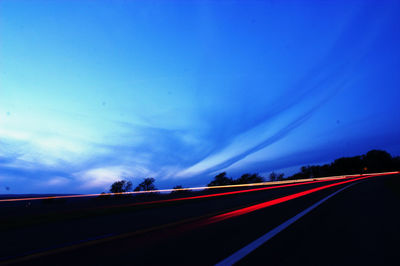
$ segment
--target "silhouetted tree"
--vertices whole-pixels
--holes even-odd
[[[235,180],[234,181],[235,184],[245,184],[256,183],[265,182],[264,178],[260,176],[256,173],[255,174],[251,174],[245,173],[247,174],[244,174],[239,178]]]
[[[388,153],[386,151],[378,150],[371,150],[364,156],[363,161],[367,170],[367,172],[377,172],[384,171],[392,169],[392,156]]]
[[[399,171],[400,169],[400,156],[392,157],[388,152],[381,150],[371,150],[365,155],[339,158],[335,160],[330,164],[305,166],[301,167],[299,172],[294,174],[286,179],[290,180],[312,178],[333,176],[336,175],[344,175],[368,172]],[[214,177],[214,179],[206,186],[215,186],[235,184],[240,184],[262,182],[265,180],[257,174],[244,174],[239,178],[235,180],[226,176],[226,172],[223,172]],[[277,174],[272,172],[269,177],[271,181],[276,181],[284,179],[284,174]]]
[[[400,169],[400,158],[398,155],[397,157],[393,157],[392,162],[392,170],[396,170],[399,171]]]
[[[361,173],[364,167],[363,158],[362,156],[355,156],[353,157],[345,157],[337,159],[331,164],[331,169],[330,173],[331,175],[335,175],[352,174]]]
[[[317,169],[319,170],[317,175],[314,177],[321,177],[328,176],[330,172],[330,166],[329,164],[325,164],[321,166]]]
[[[302,179],[303,178],[301,173],[295,173],[297,174],[293,174],[292,176],[286,178],[287,180],[291,180]]]
[[[270,179],[270,181],[278,181],[283,180],[284,175],[283,173],[279,174],[277,174],[274,172],[272,172],[269,177]]]
[[[340,175],[354,174],[366,172],[378,172],[396,170],[400,170],[400,157],[392,157],[388,152],[380,150],[371,150],[365,155],[350,157],[344,157],[337,159],[330,164],[326,164],[322,166],[305,166],[301,167],[301,171],[286,179],[298,179],[314,177],[318,177]]]
[[[302,178],[311,178],[312,174],[311,167],[309,166],[304,166],[302,167],[301,168]]]
[[[146,178],[133,190],[136,191],[144,191],[155,190],[157,189],[154,184],[155,180],[154,178]]]
[[[234,181],[230,178],[226,176],[226,172],[223,172],[214,177],[214,180],[210,182],[207,186],[214,186],[229,185],[234,183]]]
[[[132,191],[132,182],[130,181],[124,180],[121,180],[114,182],[111,186],[109,191],[112,193],[120,193]]]

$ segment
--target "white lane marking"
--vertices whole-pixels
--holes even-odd
[[[262,245],[283,230],[302,217],[321,204],[330,198],[342,191],[357,183],[353,183],[342,188],[322,199],[316,203],[304,210],[288,220],[276,227],[264,235],[252,242],[236,252],[225,259],[215,265],[218,266],[233,265],[253,251]]]

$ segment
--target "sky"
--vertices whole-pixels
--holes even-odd
[[[248,172],[268,176],[271,171],[293,174],[303,165],[327,163],[339,157],[360,155],[372,149],[381,149],[400,156],[400,74],[400,0],[281,1],[72,1],[0,0],[0,194],[23,193],[99,193],[108,189],[113,181],[129,178],[135,185],[147,177],[154,177],[158,188],[170,188],[176,185],[190,186],[205,185],[217,174],[224,171],[234,178]]]

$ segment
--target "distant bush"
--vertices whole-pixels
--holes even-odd
[[[247,174],[249,173],[243,174],[240,178],[236,179],[233,179],[226,176],[226,172],[223,172],[214,177],[214,178],[207,186],[211,187],[214,186],[222,186],[226,185],[245,184],[256,183],[265,182],[264,178],[255,173],[256,174]]]
[[[235,184],[243,184],[258,183],[265,182],[264,178],[255,173],[256,174],[251,174],[245,173],[247,174],[244,174],[239,178],[235,180],[234,181]]]
[[[279,174],[278,174],[274,172],[272,172],[269,177],[270,179],[270,181],[279,181],[283,180],[284,175],[283,173]]]
[[[176,185],[178,186],[173,187],[173,189],[170,193],[170,194],[177,195],[182,195],[187,194],[191,192],[192,192],[192,191],[188,189],[184,189],[181,185]]]

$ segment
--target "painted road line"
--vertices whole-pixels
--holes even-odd
[[[15,257],[10,261],[17,262],[26,261],[32,259],[48,255],[59,253],[93,245],[134,236],[145,233],[174,226],[186,224],[186,226],[182,226],[181,230],[184,231],[190,230],[227,219],[234,217],[229,214],[233,213],[237,216],[247,213],[249,209],[253,210],[255,207],[259,209],[258,205],[262,205],[269,204],[268,206],[277,204],[308,194],[330,187],[333,185],[339,185],[344,183],[353,182],[357,180],[367,178],[372,176],[363,176],[365,177],[348,180],[314,189],[308,190],[298,193],[276,199],[266,202],[237,209],[235,208],[231,211],[225,212],[227,211],[219,212],[212,214],[208,214],[201,217],[195,217],[180,221],[179,221],[164,225],[156,226],[152,228],[112,236],[85,242],[75,245],[67,246],[56,249],[51,249],[44,252],[35,253],[30,255],[19,257]],[[320,180],[315,182],[321,182]],[[0,260],[0,266],[2,263]],[[240,212],[240,214],[236,213]]]
[[[233,265],[239,261],[272,238],[305,215],[323,203],[330,198],[334,196],[344,190],[356,184],[354,183],[346,186],[340,189],[319,201],[301,212],[283,223],[273,229],[264,235],[249,244],[236,252],[225,259],[215,265],[218,266]]]
[[[81,243],[77,245],[69,246],[45,252],[30,255],[6,261],[0,262],[0,264],[13,262],[12,263],[25,261],[36,258],[48,255],[59,253],[97,244],[125,238],[157,230],[175,226],[185,224],[189,224],[180,229],[183,231],[189,230],[212,223],[220,221],[226,219],[214,219],[217,217],[221,217],[232,218],[226,216],[226,214],[235,213],[239,211],[241,214],[245,214],[241,212],[245,209],[247,214],[249,209],[254,209],[254,206],[257,206],[261,204],[257,204],[255,205],[251,205],[247,207],[237,209],[233,211],[223,212],[218,215],[214,214],[208,214],[201,217],[196,217],[190,218],[186,220],[175,222],[169,224],[158,226],[151,228],[128,233],[121,234]],[[299,192],[303,195],[298,195],[299,193],[280,198],[273,200],[274,205],[280,203],[321,190],[326,188],[343,184],[360,180],[371,177],[374,177],[368,175],[361,178],[357,178],[353,180],[348,180],[314,189],[309,190],[301,192]],[[375,176],[382,175],[387,175],[393,173],[386,173],[382,174],[380,173]],[[189,223],[196,220],[200,220],[200,222]],[[283,198],[286,199],[282,202]],[[266,203],[260,203],[263,205]]]
[[[350,183],[372,177],[376,176],[365,176],[359,178],[343,181],[337,183],[326,185],[296,193],[257,204],[244,208],[229,212],[209,218],[205,221],[203,221],[204,225],[210,224],[222,221],[228,219],[236,217],[249,213],[262,209],[282,203],[311,194],[315,192],[327,189],[333,187]]]

